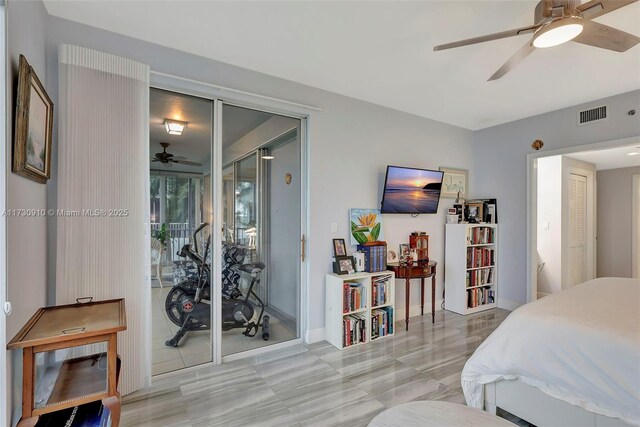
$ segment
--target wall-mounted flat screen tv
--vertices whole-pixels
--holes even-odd
[[[387,166],[387,169],[381,209],[381,213],[437,214],[443,176],[443,172],[431,170],[403,167],[391,166]]]

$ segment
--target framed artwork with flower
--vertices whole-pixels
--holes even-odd
[[[354,208],[349,210],[351,234],[351,244],[353,245],[364,244],[381,240],[383,240],[382,221],[382,216],[379,209],[370,209]]]

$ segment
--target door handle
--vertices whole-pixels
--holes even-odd
[[[301,262],[304,262],[306,253],[305,254],[306,240],[304,233],[301,238]]]

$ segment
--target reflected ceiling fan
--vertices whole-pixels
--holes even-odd
[[[167,152],[167,147],[171,144],[164,142],[159,143],[163,148],[163,152],[154,154],[156,155],[150,162],[159,162],[168,167],[172,167],[174,163],[183,165],[192,166],[201,166],[201,163],[186,160],[186,158],[179,156],[175,156],[172,154]]]
[[[533,37],[487,80],[497,80],[514,68],[532,52],[537,48],[551,47],[570,41],[618,52],[625,52],[640,42],[640,37],[622,31],[593,21],[593,19],[633,3],[639,0],[592,0],[582,4],[576,0],[542,0],[536,7],[534,13],[534,25],[463,40],[456,42],[435,46],[434,51],[449,49],[483,42],[532,33]]]

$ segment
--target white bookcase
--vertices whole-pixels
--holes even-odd
[[[496,307],[498,289],[497,260],[498,251],[497,238],[498,229],[497,224],[446,224],[445,273],[445,309],[464,315],[486,310]],[[492,258],[491,262],[487,262],[488,258]]]
[[[380,272],[372,273],[367,272],[345,275],[327,274],[326,279],[325,332],[326,340],[340,349],[356,346],[379,340],[394,335],[395,329],[393,324],[396,320],[395,311],[395,274],[389,270]],[[345,336],[344,319],[353,315],[360,317],[365,320],[364,341],[345,346]],[[363,307],[352,311],[345,312],[345,285],[357,284],[361,285],[365,296]],[[391,317],[387,335],[375,334],[372,327],[374,318],[377,310],[381,310],[387,313],[387,318]],[[385,301],[378,304],[373,299],[373,284],[386,278],[385,293],[386,297]]]

